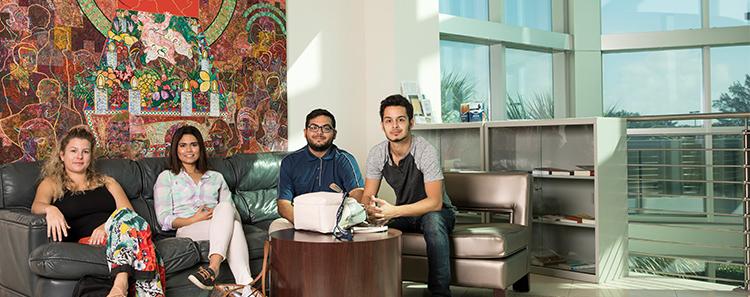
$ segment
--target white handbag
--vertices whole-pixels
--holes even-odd
[[[298,230],[305,230],[314,231],[322,233],[333,233],[338,221],[338,227],[342,229],[347,229],[366,220],[366,213],[364,209],[354,198],[346,197],[345,202],[343,193],[327,192],[314,192],[301,195],[294,198],[294,227]],[[342,208],[340,219],[337,216],[339,208]],[[344,202],[342,207],[342,201]]]

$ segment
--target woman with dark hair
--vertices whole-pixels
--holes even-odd
[[[176,130],[172,138],[169,153],[169,163],[170,169],[163,172],[158,176],[154,189],[155,209],[163,231],[176,230],[176,236],[190,238],[195,241],[209,240],[209,265],[201,267],[188,277],[191,282],[205,290],[213,289],[221,262],[227,261],[237,284],[248,285],[253,281],[249,267],[249,254],[247,244],[237,211],[234,206],[229,189],[223,177],[219,172],[208,170],[207,155],[204,141],[200,131],[192,126],[184,126]]]
[[[123,189],[113,178],[94,171],[93,158],[96,141],[94,135],[83,125],[70,128],[45,164],[42,171],[42,180],[37,189],[35,198],[31,209],[32,213],[46,215],[48,237],[55,241],[64,241],[106,246],[106,257],[114,282],[113,286],[108,296],[164,296],[165,280],[164,265],[156,255],[148,223],[134,211]]]

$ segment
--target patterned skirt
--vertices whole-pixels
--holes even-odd
[[[120,208],[113,213],[105,223],[105,229],[108,235],[106,250],[106,257],[112,277],[121,272],[127,272],[130,280],[134,280],[129,287],[129,296],[148,297],[165,296],[165,269],[162,260],[156,253],[155,246],[151,239],[151,230],[147,222],[134,211],[126,208]]]

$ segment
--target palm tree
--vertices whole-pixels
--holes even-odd
[[[442,101],[441,105],[442,117],[443,122],[447,123],[456,122],[460,122],[460,107],[462,103],[472,102],[475,91],[475,82],[467,75],[463,75],[459,73],[451,72],[444,72],[441,76],[441,95]]]
[[[508,119],[550,119],[554,118],[554,101],[552,97],[549,93],[535,93],[533,97],[529,99],[524,99],[523,95],[517,93],[515,99],[509,94],[506,94],[507,99],[506,106],[506,111]]]

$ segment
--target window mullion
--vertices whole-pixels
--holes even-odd
[[[502,44],[498,44],[494,45],[491,45],[489,50],[490,54],[490,98],[489,102],[490,118],[492,120],[503,120],[507,119],[506,111],[506,101],[507,95],[505,57],[505,46]]]

